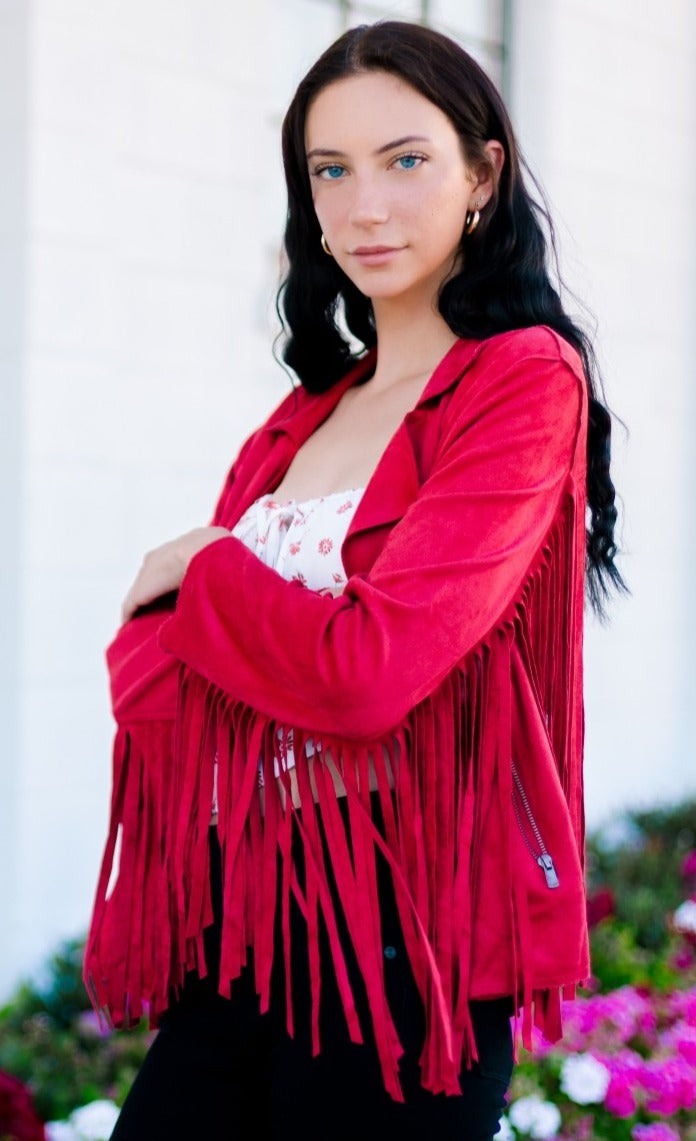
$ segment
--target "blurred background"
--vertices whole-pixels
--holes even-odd
[[[285,107],[305,69],[345,27],[385,16],[426,21],[457,39],[488,71],[507,101],[524,154],[547,195],[557,224],[563,278],[588,308],[610,404],[628,428],[615,431],[615,478],[623,500],[621,538],[632,599],[615,603],[610,626],[587,619],[587,813],[592,826],[611,821],[623,809],[664,803],[696,793],[696,604],[694,600],[696,367],[692,350],[696,295],[696,6],[687,0],[439,0],[366,4],[327,0],[0,0],[0,514],[2,530],[0,644],[0,998],[62,937],[82,933],[88,920],[107,821],[112,731],[102,650],[117,626],[120,602],[145,550],[208,519],[224,475],[241,442],[289,389],[290,381],[271,356],[285,202],[278,133]],[[568,296],[567,307],[587,322],[587,314]]]

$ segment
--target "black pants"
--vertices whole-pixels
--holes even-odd
[[[208,976],[202,980],[193,972],[188,973],[182,997],[161,1017],[160,1028],[125,1102],[111,1141],[146,1141],[194,1139],[337,1141],[389,1137],[439,1141],[490,1141],[496,1133],[512,1071],[511,1001],[504,998],[471,1004],[480,1061],[460,1074],[462,1096],[433,1095],[420,1086],[418,1062],[424,1036],[423,1008],[406,956],[388,865],[378,853],[378,889],[385,953],[387,999],[405,1052],[399,1066],[406,1103],[397,1103],[385,1092],[370,1026],[365,993],[358,967],[345,940],[347,963],[365,1043],[350,1043],[338,989],[332,972],[326,931],[320,922],[320,946],[322,955],[321,1054],[312,1059],[310,1044],[310,1000],[306,926],[294,898],[291,902],[295,1036],[291,1039],[285,1028],[284,970],[279,919],[276,927],[270,1010],[261,1016],[250,963],[233,983],[230,1000],[217,994],[221,922],[220,852],[216,829],[210,828],[211,874],[215,922],[204,932]],[[382,823],[377,794],[372,795],[373,817],[378,828]],[[298,843],[295,857],[299,863],[302,851]],[[338,799],[346,819],[346,802]],[[340,906],[336,912],[341,931]]]

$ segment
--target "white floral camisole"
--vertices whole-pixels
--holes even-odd
[[[264,562],[290,581],[297,581],[309,589],[322,593],[340,594],[347,580],[341,557],[341,545],[365,488],[355,488],[304,501],[275,499],[274,493],[267,494],[253,502],[231,531],[232,535],[238,538]],[[287,741],[287,768],[294,767],[293,746]],[[212,812],[217,813],[217,764],[215,771]],[[306,753],[311,756],[313,749],[309,740]],[[259,782],[263,784],[263,775],[259,768]],[[274,771],[279,775],[278,760]]]

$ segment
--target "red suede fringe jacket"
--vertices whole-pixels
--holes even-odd
[[[319,1052],[319,910],[327,927],[350,1036],[362,1041],[332,904],[317,816],[321,816],[350,938],[364,979],[386,1090],[401,1101],[397,1062],[402,1051],[385,997],[375,871],[376,846],[390,863],[409,958],[426,1010],[427,1031],[421,1059],[422,1086],[434,1092],[459,1093],[459,1064],[477,1057],[467,1000],[514,994],[521,1009],[523,1042],[535,1021],[552,1041],[560,1035],[560,997],[589,975],[583,880],[582,743],[582,641],[585,546],[587,393],[580,355],[550,328],[540,325],[479,340],[461,339],[447,353],[390,441],[360,501],[341,549],[348,580],[342,596],[325,596],[285,580],[234,537],[210,544],[189,565],[172,616],[149,613],[126,623],[107,652],[117,724],[110,825],[85,958],[84,976],[94,1004],[120,1028],[147,1014],[152,1027],[191,967],[204,971],[202,930],[212,921],[207,843],[215,757],[218,761],[219,834],[224,870],[220,992],[227,996],[251,949],[262,1011],[269,1003],[275,909],[295,895],[308,922],[314,1053]],[[244,444],[220,496],[213,522],[231,528],[254,500],[277,487],[296,452],[352,385],[371,374],[373,351],[324,395],[295,390]],[[284,811],[272,764],[292,739],[303,809]],[[340,770],[349,796],[347,835],[323,757],[329,753]],[[377,774],[385,834],[372,825],[367,774],[370,758]],[[299,830],[307,869],[304,891],[292,866],[291,831]],[[257,779],[259,758],[265,771],[265,816],[260,813]],[[309,763],[319,792],[318,807],[310,794]],[[310,736],[316,751],[311,763],[303,754]],[[388,786],[388,765],[396,777],[394,800]],[[278,849],[285,869],[276,883]]]

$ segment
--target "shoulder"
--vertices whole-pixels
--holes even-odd
[[[269,414],[261,427],[273,428],[279,426],[305,407],[307,403],[312,401],[312,397],[302,385],[298,384],[292,387],[291,391],[287,393]]]
[[[468,345],[474,350],[467,354],[466,364],[440,407],[439,431],[440,445],[446,448],[459,441],[472,440],[472,431],[493,446],[502,440],[512,447],[528,431],[552,446],[561,437],[578,439],[587,415],[587,386],[581,357],[574,347],[549,326],[539,325],[523,329],[511,330]]]
[[[531,327],[507,331],[474,343],[474,351],[453,392],[453,407],[461,411],[467,409],[474,415],[486,405],[525,396],[533,401],[548,400],[583,404],[586,400],[587,381],[581,356],[574,346],[548,325],[536,325]]]
[[[536,360],[553,361],[566,365],[580,380],[584,380],[585,376],[581,356],[574,346],[549,325],[536,325],[525,328],[511,330],[498,334],[479,342],[480,349],[477,355],[480,367],[492,370],[523,365]]]

